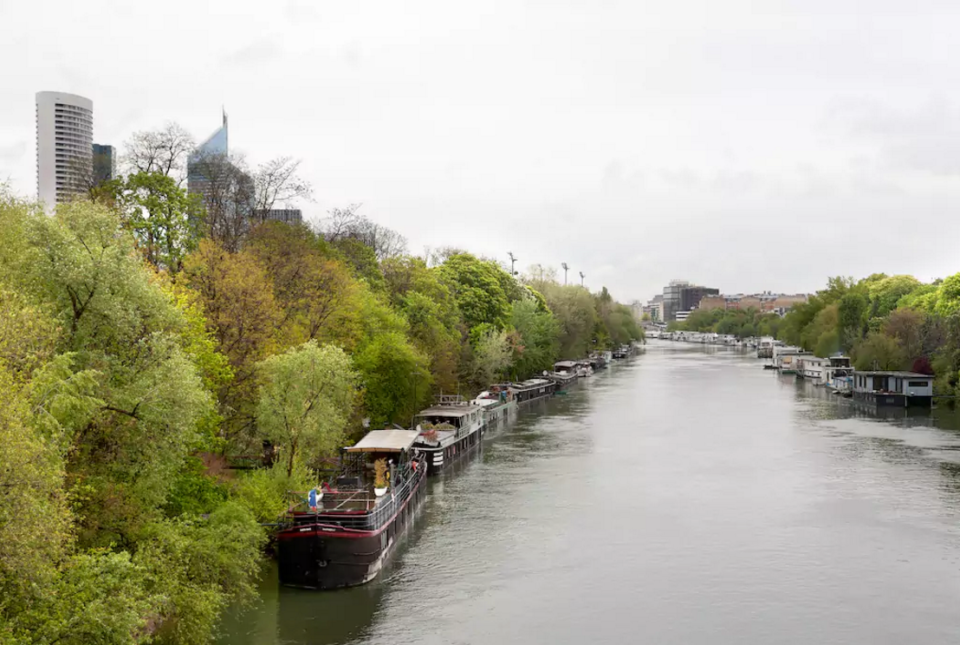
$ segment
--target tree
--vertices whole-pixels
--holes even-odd
[[[559,323],[552,313],[539,311],[537,302],[532,299],[524,299],[513,302],[510,324],[520,334],[520,345],[513,360],[513,372],[521,378],[526,378],[542,371],[551,369],[559,354]]]
[[[184,257],[196,248],[204,215],[202,202],[198,195],[188,193],[179,187],[171,177],[157,172],[140,172],[126,178],[120,186],[119,205],[125,223],[134,235],[145,259],[158,269],[163,269],[175,274],[181,270]]]
[[[255,187],[254,219],[260,222],[264,221],[267,211],[272,210],[277,202],[283,203],[300,199],[308,199],[312,194],[311,183],[297,175],[301,161],[288,157],[278,157],[259,166],[253,176]]]
[[[481,260],[470,254],[458,254],[450,257],[436,269],[453,294],[464,323],[471,329],[482,324],[492,325],[495,329],[503,329],[507,320],[510,301],[504,289],[501,277],[513,281],[511,277],[493,262]]]
[[[170,122],[161,129],[150,131],[137,131],[125,144],[125,152],[122,162],[128,174],[157,173],[171,178],[179,189],[186,179],[187,158],[195,151],[196,143],[192,136],[178,124]]]
[[[215,338],[218,350],[226,356],[234,373],[234,378],[222,386],[219,393],[220,409],[224,419],[221,430],[222,438],[238,443],[233,448],[250,447],[254,417],[253,405],[256,398],[256,365],[272,353],[277,344],[276,329],[282,315],[276,303],[273,283],[251,252],[229,253],[212,241],[202,240],[197,251],[185,260],[184,269],[186,284],[198,293],[209,328]]]
[[[374,425],[382,425],[393,422],[405,422],[412,418],[423,402],[429,399],[432,382],[428,358],[414,347],[400,331],[389,331],[370,336],[355,356],[355,365],[360,373],[364,391],[363,399],[366,411]]]
[[[257,410],[257,424],[262,435],[280,447],[289,477],[292,473],[297,459],[302,459],[304,454],[313,457],[334,453],[343,440],[344,431],[354,405],[357,379],[349,357],[340,349],[329,345],[321,346],[311,340],[282,354],[273,356],[261,362],[259,366],[263,379]]]
[[[598,322],[598,317],[593,296],[587,290],[577,286],[554,285],[547,285],[544,295],[551,310],[560,323],[560,357],[570,359],[585,357],[594,347],[594,335]]]
[[[896,340],[880,333],[871,332],[867,337],[856,345],[853,352],[855,369],[864,371],[877,370],[899,370],[904,369],[905,357]]]
[[[325,242],[304,225],[291,225],[278,222],[266,222],[252,230],[244,251],[255,257],[271,282],[279,315],[276,325],[280,332],[280,341],[285,346],[300,344],[310,339],[347,345],[346,330],[356,327],[358,288],[346,267],[331,257],[333,252]]]
[[[923,329],[925,321],[925,314],[909,309],[898,309],[889,313],[882,326],[882,332],[897,341],[907,359],[912,360],[919,358],[923,355]]]
[[[362,204],[353,204],[343,209],[335,208],[329,212],[329,216],[321,225],[321,231],[327,241],[334,243],[346,239],[354,239],[372,249],[377,259],[381,260],[402,255],[406,252],[406,239],[397,232],[376,223],[358,212]]]
[[[861,290],[847,292],[839,301],[838,308],[838,327],[842,347],[850,349],[862,338],[866,328],[865,319],[869,303],[867,296]]]
[[[235,252],[239,250],[252,225],[256,200],[256,184],[247,167],[245,160],[240,155],[208,154],[193,160],[191,173],[190,191],[201,195],[206,214],[206,230],[210,238],[228,251]]]

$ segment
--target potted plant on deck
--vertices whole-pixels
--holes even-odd
[[[377,497],[384,495],[387,491],[389,482],[388,469],[386,459],[382,458],[375,460],[374,465],[375,480],[374,483],[374,491]]]

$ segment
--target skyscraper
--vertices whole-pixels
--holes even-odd
[[[92,162],[93,180],[94,184],[99,184],[113,179],[116,175],[116,154],[113,146],[93,143],[92,146]]]
[[[211,198],[211,182],[216,181],[216,177],[211,175],[220,175],[221,166],[228,162],[229,157],[227,116],[224,111],[222,125],[202,143],[197,148],[188,159],[187,167],[189,192],[199,194],[207,201]]]
[[[36,93],[37,178],[38,198],[47,211],[52,211],[57,203],[69,200],[73,196],[81,193],[88,187],[92,170],[93,102],[85,97],[61,92],[44,91]]]

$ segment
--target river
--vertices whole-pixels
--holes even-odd
[[[449,477],[433,482],[418,522],[381,578],[364,587],[329,593],[278,589],[275,569],[266,571],[259,605],[241,615],[228,615],[221,642],[234,644],[443,643],[469,644],[586,643],[727,644],[960,643],[960,433],[955,414],[944,410],[920,417],[876,419],[812,386],[762,370],[760,361],[730,350],[653,341],[643,353],[522,414],[514,425],[499,431],[486,441],[482,454]]]

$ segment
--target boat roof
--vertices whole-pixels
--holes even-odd
[[[389,429],[371,431],[360,440],[356,445],[346,448],[346,452],[399,452],[409,449],[415,441],[419,433],[415,430],[401,430]]]
[[[928,379],[930,380],[934,379],[934,376],[912,372],[898,371],[863,371],[857,370],[855,374],[871,376],[873,375],[880,376],[892,376],[904,378]]]
[[[477,404],[470,404],[451,406],[437,406],[425,409],[419,412],[417,416],[444,416],[456,418],[462,417],[481,408]]]
[[[546,379],[529,379],[524,381],[512,384],[515,387],[526,388],[533,387],[537,387],[543,385],[548,385],[552,382]]]
[[[573,367],[579,364],[575,361],[567,360],[565,361],[560,361],[555,363],[555,367],[559,368],[560,367]]]

